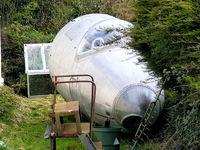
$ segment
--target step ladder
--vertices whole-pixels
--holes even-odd
[[[54,80],[53,82],[54,86],[54,100],[52,106],[53,112],[49,115],[52,119],[52,123],[47,126],[45,133],[44,138],[49,139],[50,139],[50,150],[56,150],[56,138],[60,138],[79,137],[84,137],[80,135],[86,135],[90,137],[91,140],[92,138],[92,131],[94,119],[95,100],[96,92],[96,85],[95,85],[93,77],[89,75],[85,74],[80,74],[82,75],[65,75],[53,76]],[[91,105],[90,120],[92,120],[88,123],[82,123],[80,120],[80,106],[79,101],[73,101],[61,103],[57,103],[56,96],[57,98],[57,86],[58,84],[62,84],[66,83],[90,83],[92,88],[91,89]],[[64,123],[62,118],[67,116],[74,116],[75,118],[75,122],[73,123]],[[66,80],[66,78],[73,78],[76,77],[88,77],[91,79],[89,80]],[[96,146],[94,146],[94,150],[98,150]],[[94,144],[93,144],[91,145],[96,145]]]
[[[72,102],[59,103],[55,104],[55,111],[54,109],[55,115],[55,127],[57,132],[57,136],[71,137],[75,137],[83,133],[89,134],[89,130],[90,124],[88,123],[82,123],[80,122],[79,105],[79,101],[70,101]],[[62,119],[64,118],[62,117],[70,116],[70,115],[75,117],[76,122],[74,123],[63,123]]]
[[[130,145],[131,149],[131,150],[135,150],[134,149],[138,143],[139,140],[144,141],[141,137],[143,136],[141,135],[145,135],[148,139],[148,136],[143,132],[146,130],[150,130],[147,127],[149,123],[149,119],[154,117],[152,115],[154,111],[154,109],[156,105],[159,100],[160,94],[161,96],[162,88],[159,92],[159,93],[156,98],[156,100],[150,103],[142,119],[141,120],[140,124],[135,134],[135,136],[133,140],[132,141],[133,145]]]

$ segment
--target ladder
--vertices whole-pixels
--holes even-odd
[[[89,123],[82,123],[80,122],[79,107],[79,101],[70,101],[72,102],[59,103],[55,104],[55,111],[54,109],[55,115],[55,125],[57,136],[66,136],[73,137],[73,135],[76,136],[76,134],[80,134],[84,132],[85,133],[89,133]],[[63,123],[63,117],[70,116],[70,115],[75,117],[75,123]],[[85,130],[82,129],[84,128]]]
[[[156,98],[156,100],[150,103],[143,117],[137,130],[135,134],[135,136],[133,140],[132,139],[133,145],[129,146],[131,147],[131,150],[134,150],[135,146],[137,145],[139,140],[140,140],[144,141],[143,140],[141,137],[142,135],[146,135],[144,136],[149,137],[143,132],[146,130],[150,130],[147,127],[150,118],[153,118],[152,114],[156,105],[159,100],[160,94],[161,96],[162,88],[159,92],[159,93]]]

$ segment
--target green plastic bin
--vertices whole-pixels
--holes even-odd
[[[104,150],[119,150],[120,148],[120,140],[121,132],[121,128],[117,127],[96,127],[94,128],[93,129],[93,141],[98,141],[102,142],[102,143]]]

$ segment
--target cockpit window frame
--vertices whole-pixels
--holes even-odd
[[[90,42],[92,43],[89,42],[89,37],[87,40],[87,36],[89,36],[91,34],[95,33],[95,31],[93,30],[98,30],[101,29],[101,25],[105,24],[104,23],[112,20],[116,22],[122,22],[124,23],[124,27],[122,24],[119,24],[117,25],[123,27],[120,29],[129,29],[133,27],[133,26],[130,22],[119,19],[113,18],[111,19],[107,19],[99,22],[93,25],[84,35],[79,44],[78,50],[77,52],[77,56],[81,56],[82,57],[87,56],[96,52],[101,51],[102,51],[103,48],[107,49],[107,48],[115,45],[109,45],[101,46],[100,48],[96,47],[90,48],[90,50],[84,51],[83,50],[83,46],[85,46],[85,43],[88,42],[88,43],[92,45],[94,41]],[[111,24],[111,25],[110,29],[117,32],[117,28],[115,27],[114,29],[114,24]],[[95,38],[95,40],[100,40],[104,42],[104,37],[99,37]],[[109,27],[106,27],[104,28],[109,30]],[[102,32],[106,32],[108,31],[104,31]],[[97,34],[98,31],[96,31]],[[86,40],[88,41],[83,41]],[[113,26],[113,30],[112,28]],[[119,31],[118,33],[120,33]],[[103,39],[100,39],[101,38]]]

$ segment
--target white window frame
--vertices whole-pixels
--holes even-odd
[[[43,43],[39,44],[24,44],[24,49],[25,65],[25,71],[26,73],[31,75],[42,74],[44,73],[49,74],[49,69],[47,69],[46,63],[45,52],[44,47],[47,46],[51,46],[51,43]],[[28,60],[29,62],[28,57],[28,46],[40,46],[41,48],[41,53],[42,59],[43,69],[41,70],[29,70],[29,67]]]
[[[37,44],[24,44],[24,50],[25,66],[25,72],[27,75],[27,91],[28,97],[32,98],[33,97],[38,97],[47,96],[45,95],[39,95],[31,96],[30,93],[30,83],[29,76],[38,75],[44,75],[49,74],[49,69],[47,69],[46,62],[45,54],[45,50],[44,47],[46,46],[50,46],[53,44],[49,43],[39,43]],[[41,53],[42,61],[43,69],[41,70],[29,70],[29,66],[28,61],[29,63],[28,56],[28,47],[31,46],[40,46],[41,48]]]

